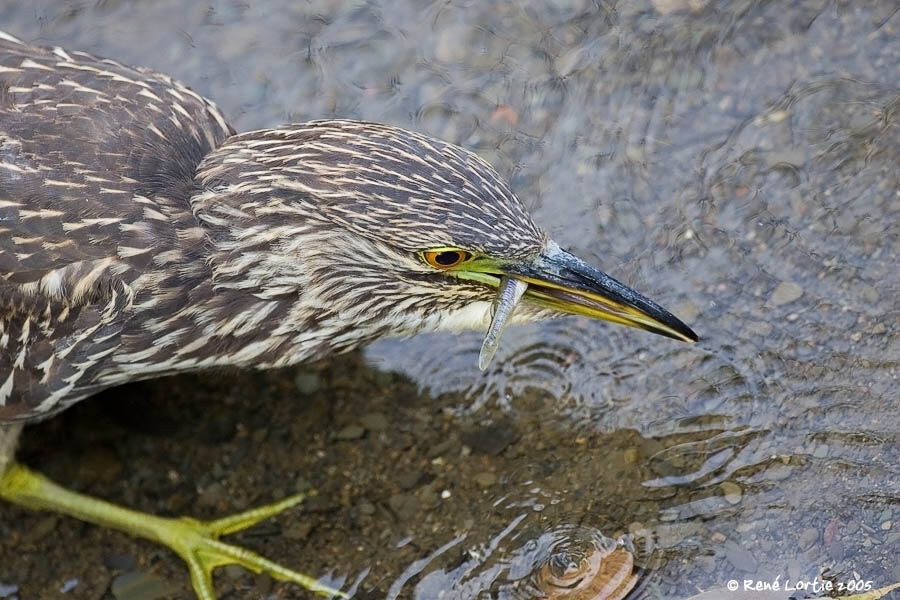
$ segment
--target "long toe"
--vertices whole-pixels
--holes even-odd
[[[171,549],[187,562],[193,586],[200,600],[215,600],[212,573],[215,568],[227,565],[238,565],[257,573],[266,573],[278,580],[295,583],[322,596],[347,597],[344,593],[319,583],[316,579],[280,565],[244,548],[220,541],[221,536],[240,531],[296,505],[303,501],[304,495],[296,495],[277,502],[214,521],[201,521],[190,518],[164,518],[121,507],[62,487],[19,463],[13,462],[5,472],[0,473],[0,498],[32,509],[53,511],[99,525],[112,528],[157,542]]]
[[[343,593],[320,583],[312,577],[285,567],[245,548],[220,541],[217,536],[244,529],[285,509],[286,500],[218,521],[202,522],[187,518],[168,520],[161,537],[169,540],[163,542],[187,562],[193,586],[200,600],[213,600],[215,596],[212,580],[212,571],[219,566],[238,565],[256,573],[265,573],[278,580],[295,583],[311,591],[326,597],[347,597]],[[228,529],[221,528],[226,524]]]

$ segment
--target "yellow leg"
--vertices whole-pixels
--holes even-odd
[[[165,518],[135,511],[65,489],[19,463],[12,462],[0,478],[0,498],[33,509],[54,511],[96,524],[112,528],[154,541],[170,548],[187,562],[193,586],[199,600],[215,600],[211,571],[219,566],[235,564],[257,573],[264,572],[276,579],[295,583],[324,596],[347,597],[343,593],[318,583],[315,579],[284,567],[246,549],[219,541],[219,537],[245,529],[302,502],[304,495],[295,495],[278,502],[221,519],[206,522],[188,518]]]

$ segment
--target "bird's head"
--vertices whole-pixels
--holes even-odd
[[[202,189],[192,200],[194,211],[209,229],[216,252],[213,265],[220,286],[249,289],[260,298],[293,299],[294,307],[280,331],[318,329],[323,351],[348,349],[382,335],[405,335],[424,330],[490,328],[481,362],[488,360],[507,321],[528,321],[564,314],[583,315],[635,327],[683,341],[697,341],[696,333],[662,307],[560,248],[536,226],[523,205],[488,162],[462,148],[392,126],[354,121],[318,121],[234,136],[202,162],[197,179]]]

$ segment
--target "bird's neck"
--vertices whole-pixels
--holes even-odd
[[[413,334],[419,325],[413,318],[408,324],[390,321],[390,310],[362,310],[358,291],[347,275],[360,266],[349,250],[337,256],[336,248],[347,246],[334,240],[334,227],[311,219],[284,225],[284,220],[269,222],[255,214],[237,214],[232,207],[234,189],[202,191],[206,195],[218,194],[215,211],[205,214],[206,237],[202,251],[205,261],[183,252],[185,265],[167,265],[160,284],[139,292],[134,304],[135,315],[123,337],[125,347],[115,357],[107,378],[116,382],[223,366],[262,368],[282,367],[323,357],[328,354],[350,351],[386,334]],[[345,254],[351,262],[343,265],[335,262]]]
[[[214,367],[277,368],[317,359],[332,353],[349,351],[382,335],[378,328],[357,327],[334,311],[303,298],[302,293],[269,297],[262,293],[228,286],[226,281],[224,287],[214,283],[203,283],[189,291],[181,308],[169,314],[138,312],[124,335],[121,351],[114,355],[114,363],[100,379],[107,385],[170,374],[198,371]]]

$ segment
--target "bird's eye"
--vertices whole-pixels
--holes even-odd
[[[459,250],[442,250],[438,251],[426,251],[421,254],[426,263],[435,268],[440,269],[448,269],[454,267],[471,258],[471,255],[467,252]]]

